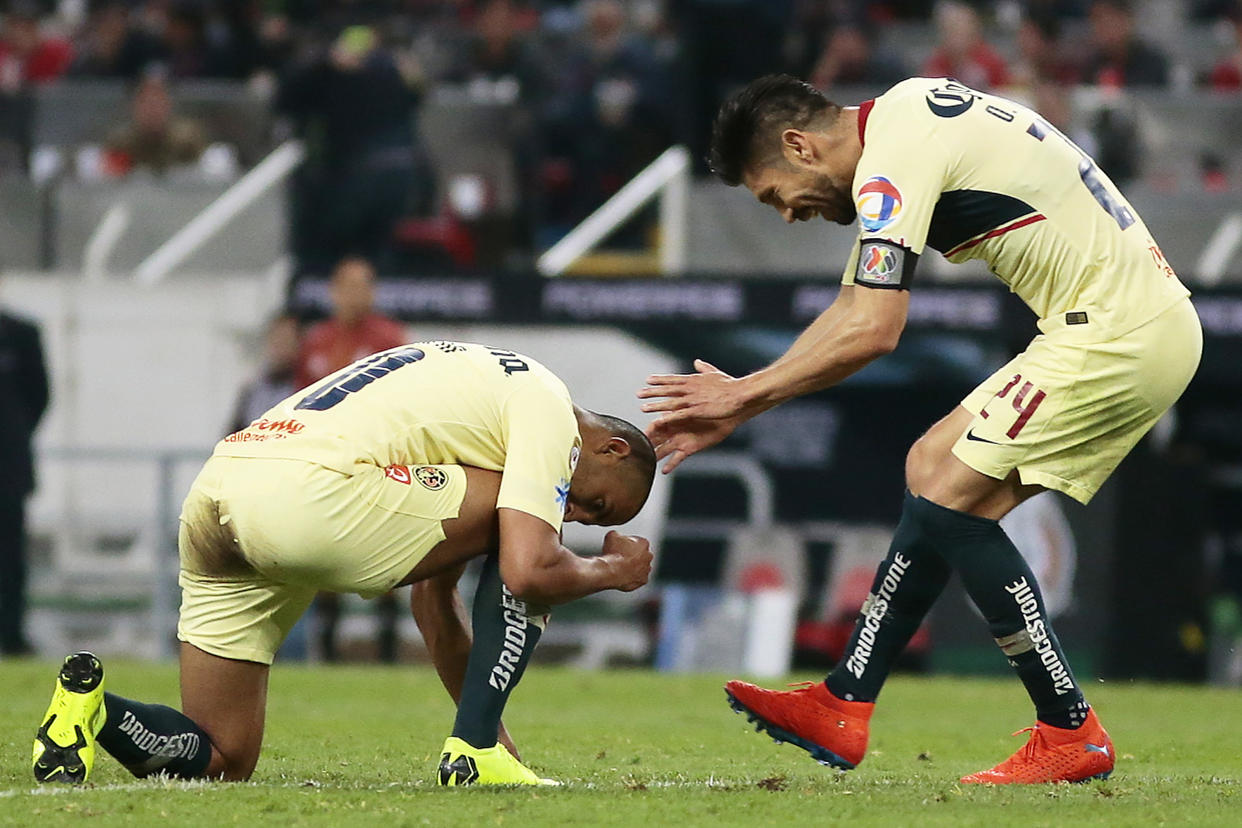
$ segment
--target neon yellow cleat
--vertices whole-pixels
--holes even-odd
[[[456,737],[449,737],[444,744],[438,772],[438,784],[442,786],[491,785],[533,785],[556,786],[561,784],[554,780],[541,778],[511,755],[505,747],[499,744],[485,749],[476,748]]]
[[[92,769],[95,755],[95,738],[105,721],[106,712],[102,703],[104,696],[102,663],[90,652],[80,652],[67,657],[59,673],[55,693],[34,740],[32,764],[35,779],[40,782],[57,782],[80,784],[86,781]]]

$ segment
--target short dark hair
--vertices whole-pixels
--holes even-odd
[[[806,129],[833,120],[840,108],[810,84],[786,74],[770,74],[753,81],[721,105],[714,123],[708,160],[709,168],[728,186],[737,186],[747,165],[765,155],[763,143],[770,142],[767,153],[775,152],[780,145],[772,141],[773,133],[787,128]]]
[[[640,482],[644,483],[646,492],[649,492],[654,479],[657,463],[654,446],[644,432],[631,422],[615,416],[591,412],[612,435],[626,440],[630,447],[629,461]]]

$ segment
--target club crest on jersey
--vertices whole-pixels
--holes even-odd
[[[872,176],[863,183],[859,190],[856,206],[861,225],[867,231],[874,232],[882,229],[895,221],[901,212],[903,200],[899,189],[888,179],[882,176]]]
[[[448,484],[448,476],[442,469],[432,466],[418,466],[412,468],[414,476],[422,486],[433,491],[442,489]]]
[[[401,465],[394,464],[386,467],[384,471],[386,477],[399,483],[406,485],[410,485],[411,481],[411,476],[408,467]]]

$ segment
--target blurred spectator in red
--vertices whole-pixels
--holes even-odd
[[[407,214],[431,181],[414,126],[420,96],[411,70],[380,45],[372,28],[352,25],[342,31],[328,50],[288,73],[279,90],[276,107],[293,118],[298,133],[307,141],[309,156],[296,177],[293,211],[293,246],[300,270],[323,273],[344,256],[358,253],[385,267],[392,254],[391,238],[396,221]]]
[[[1077,68],[1067,57],[1061,43],[1061,21],[1052,11],[1039,8],[1031,8],[1023,15],[1018,28],[1016,42],[1018,58],[1012,69],[1012,85],[1032,89],[1046,82],[1067,85],[1075,84],[1079,73]]]
[[[935,5],[933,16],[938,35],[938,46],[923,66],[922,73],[929,77],[952,77],[968,86],[984,90],[1006,86],[1009,82],[1009,71],[1004,59],[983,40],[981,25],[977,12],[970,6],[955,0],[943,0]]]
[[[369,261],[360,257],[348,257],[338,262],[331,276],[330,289],[331,317],[311,326],[305,336],[299,357],[296,384],[298,388],[307,386],[367,355],[406,343],[407,337],[404,325],[374,310],[375,271]]]
[[[131,25],[128,5],[122,0],[106,0],[93,6],[77,44],[77,54],[70,70],[72,75],[105,78],[136,78],[152,63],[162,56],[163,50],[158,40],[138,27]]]
[[[15,0],[9,4],[0,29],[0,92],[14,92],[32,85],[38,85],[58,79],[66,73],[72,61],[72,47],[68,41],[60,38],[44,36],[40,30],[39,9],[34,3]]]
[[[167,83],[160,72],[148,72],[138,84],[132,97],[130,122],[116,129],[108,138],[105,145],[104,172],[114,175],[124,175],[142,167],[158,174],[164,174],[177,167],[197,163],[208,145],[203,128],[195,120],[175,115]]]
[[[1093,0],[1089,12],[1091,46],[1082,79],[1084,83],[1116,88],[1131,86],[1166,86],[1170,77],[1167,58],[1160,52],[1134,35],[1135,23],[1130,0]]]
[[[367,355],[406,343],[408,338],[403,325],[375,311],[374,306],[375,273],[370,263],[363,258],[351,257],[339,261],[332,275],[330,289],[331,317],[311,326],[302,342],[295,382],[297,388],[305,387]],[[340,595],[321,592],[316,601],[320,654],[325,661],[335,661],[339,658],[337,633],[341,612]],[[396,659],[397,600],[391,592],[376,599],[375,607],[379,623],[377,652],[381,661],[391,662]]]
[[[823,41],[823,47],[807,78],[812,85],[826,91],[836,84],[874,84],[886,87],[908,77],[910,73],[900,60],[877,47],[875,28],[863,20],[845,20],[829,28]]]
[[[1242,2],[1235,2],[1226,13],[1225,18],[1231,24],[1234,41],[1232,51],[1214,65],[1208,78],[1211,89],[1219,91],[1236,91],[1242,88]]]

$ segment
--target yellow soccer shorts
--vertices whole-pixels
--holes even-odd
[[[1090,310],[1040,322],[1042,332],[1029,347],[969,394],[961,405],[975,416],[970,426],[951,449],[958,458],[982,474],[1001,479],[1017,468],[1022,484],[1037,484],[1087,503],[1130,450],[1182,394],[1197,369],[1202,349],[1202,332],[1192,304],[1186,298],[1135,330],[1104,342],[1091,332]]]
[[[360,466],[355,474],[345,474],[299,460],[217,457],[208,460],[183,504],[179,533],[181,603],[178,638],[220,657],[270,664],[279,645],[318,591],[353,592],[371,598],[395,587],[445,536],[440,522],[457,516],[466,491],[466,476],[461,466],[429,465]]]

